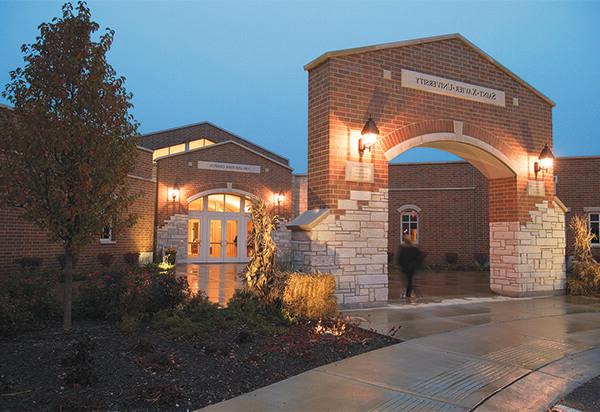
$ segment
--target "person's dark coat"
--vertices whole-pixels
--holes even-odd
[[[415,246],[411,245],[401,245],[398,255],[398,263],[404,273],[410,274],[414,274],[419,268],[423,260],[423,255],[421,251]]]

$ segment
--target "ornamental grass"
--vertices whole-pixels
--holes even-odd
[[[282,300],[285,310],[295,316],[311,319],[315,319],[335,317],[338,312],[335,294],[336,286],[335,278],[331,275],[318,273],[314,274],[293,272],[286,275],[285,285],[283,289]]]
[[[595,235],[591,233],[586,218],[582,216],[574,215],[570,222],[570,226],[573,232],[574,238],[574,260],[572,272],[567,282],[567,288],[570,295],[600,296],[600,265],[593,257],[591,251],[591,241],[595,239]]]

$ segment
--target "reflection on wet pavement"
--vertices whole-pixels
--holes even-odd
[[[391,330],[396,331],[394,336],[404,340],[422,337],[478,325],[510,323],[512,333],[533,334],[544,338],[562,341],[567,340],[575,334],[583,340],[587,339],[591,329],[598,328],[598,313],[600,313],[600,300],[593,298],[561,296],[552,298],[520,298],[490,297],[464,299],[462,304],[453,304],[449,305],[437,303],[413,305],[391,304],[387,307],[344,311],[344,315],[348,315],[361,321],[361,326],[387,335]]]
[[[451,298],[468,296],[472,297],[495,296],[489,286],[489,272],[485,271],[422,271],[415,274],[414,281],[414,288],[419,299],[427,301],[439,301],[445,298]],[[400,301],[406,289],[406,282],[403,274],[397,267],[390,267],[389,276],[389,290],[388,294],[390,302]]]
[[[415,274],[415,287],[419,303],[436,302],[449,298],[495,296],[489,288],[489,272],[466,272],[458,271],[436,272],[424,271]],[[242,283],[237,274],[244,268],[245,264],[231,263],[198,264],[192,263],[177,265],[177,273],[187,278],[191,290],[195,293],[200,290],[206,293],[210,301],[224,305],[233,296],[235,289],[242,288]],[[401,296],[405,289],[405,282],[403,274],[394,268],[390,268],[389,281],[389,302],[402,302]]]
[[[202,290],[211,302],[224,306],[234,294],[236,289],[242,288],[242,283],[238,275],[245,266],[244,264],[231,263],[213,264],[191,264],[177,264],[177,273],[182,276],[186,276],[192,294]]]

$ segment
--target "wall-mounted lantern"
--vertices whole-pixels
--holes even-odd
[[[277,204],[278,208],[278,214],[282,213],[281,212],[281,206],[282,204],[285,200],[285,196],[280,192],[275,196],[275,200]]]
[[[179,181],[176,181],[173,187],[169,188],[168,193],[173,202],[175,202],[179,199],[180,193],[180,186],[178,182]]]
[[[280,205],[285,200],[285,196],[280,192],[280,193],[276,195],[276,202]]]
[[[371,115],[370,115],[361,132],[361,137],[358,143],[359,147],[358,148],[360,154],[364,153],[364,151],[368,149],[370,152],[372,147],[375,143],[379,135],[379,130],[376,125],[376,124]]]
[[[540,153],[539,157],[539,161],[534,163],[534,171],[536,180],[539,172],[545,172],[551,169],[553,165],[553,162],[555,157],[547,143]]]

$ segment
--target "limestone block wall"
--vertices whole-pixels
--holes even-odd
[[[381,189],[377,192],[363,191],[350,191],[350,199],[338,199],[336,213],[332,213],[309,232],[293,232],[291,241],[292,251],[292,260],[295,270],[318,271],[335,275],[337,284],[336,296],[339,304],[346,305],[385,303],[388,297],[387,253],[388,209],[388,189]]]
[[[536,210],[530,211],[531,221],[526,223],[512,222],[490,222],[490,248],[491,270],[490,277],[491,289],[499,294],[516,296],[549,293],[561,293],[565,288],[566,279],[565,270],[565,213],[556,203],[550,208],[546,200],[536,206]]]
[[[176,214],[169,217],[165,222],[165,224],[157,229],[156,240],[157,255],[159,256],[163,248],[175,248],[177,252],[178,261],[188,258],[187,257],[188,215]]]
[[[277,247],[276,252],[276,262],[283,267],[291,266],[292,258],[291,242],[292,238],[292,233],[285,225],[285,221],[279,223],[277,230],[272,232],[272,238],[275,243]]]

